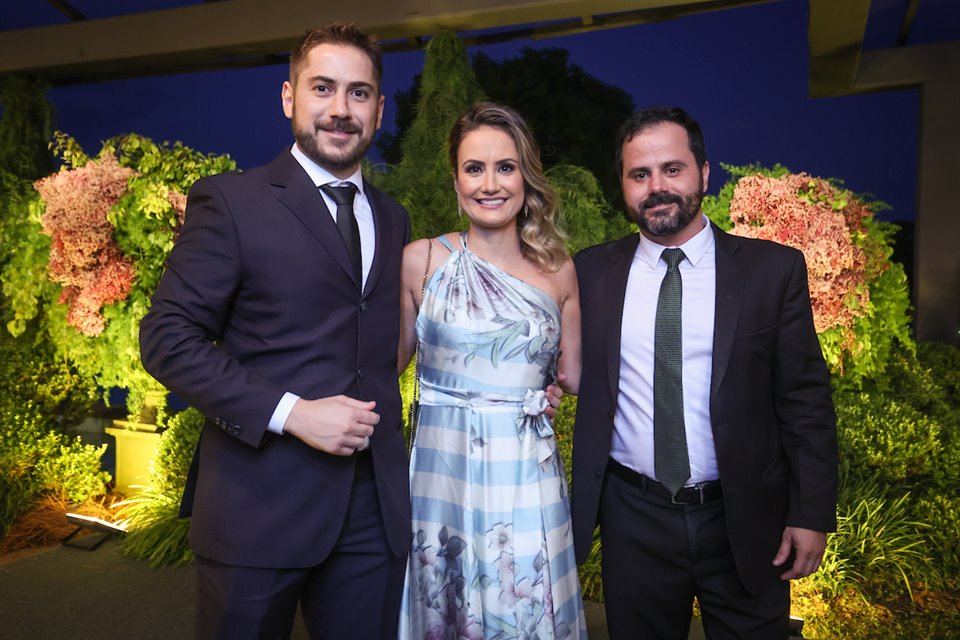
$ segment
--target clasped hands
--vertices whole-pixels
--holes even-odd
[[[368,447],[375,427],[380,422],[380,415],[375,412],[376,402],[357,400],[344,395],[339,395],[315,400],[298,399],[284,423],[284,432],[296,437],[311,447],[333,455],[349,456]],[[544,412],[551,418],[555,417],[563,393],[557,385],[549,385],[546,390],[549,405]]]
[[[344,395],[339,395],[315,400],[298,399],[291,411],[284,425],[284,432],[294,436],[313,448],[333,455],[348,456],[369,446],[370,438],[381,417],[375,411],[376,401],[360,401]]]

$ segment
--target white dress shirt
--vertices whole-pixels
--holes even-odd
[[[653,394],[655,320],[660,287],[667,268],[661,257],[662,251],[669,247],[658,244],[641,235],[627,281],[621,330],[619,391],[610,456],[620,463],[646,476],[656,479],[654,448]],[[705,228],[681,246],[686,257],[679,264],[682,283],[682,370],[684,421],[691,473],[687,485],[719,478],[709,410],[716,293],[716,260],[714,234],[709,222],[704,216]]]
[[[308,157],[294,144],[290,152],[307,173],[319,191],[335,223],[337,215],[337,204],[318,188],[323,185],[330,184],[337,186],[347,183],[353,184],[358,190],[354,200],[354,213],[358,223],[361,245],[362,269],[362,286],[366,283],[373,260],[375,249],[375,225],[371,205],[365,194],[362,177],[360,169],[346,179],[340,180]],[[299,396],[286,391],[278,404],[268,424],[268,430],[277,433],[283,433],[283,426]]]

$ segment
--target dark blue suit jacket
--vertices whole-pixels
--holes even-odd
[[[775,243],[730,235],[714,227],[716,246],[716,297],[710,411],[730,542],[739,575],[746,589],[757,592],[775,583],[785,569],[771,566],[785,525],[824,531],[835,530],[838,464],[835,417],[828,374],[814,328],[803,253]],[[625,288],[640,236],[634,235],[584,250],[574,259],[579,280],[584,354],[573,447],[572,515],[576,550],[580,563],[587,558],[597,518],[605,468],[609,457],[619,385],[620,343]]]
[[[270,418],[285,390],[310,400],[340,394],[375,402],[380,418],[370,445],[388,543],[398,557],[408,552],[410,511],[396,359],[399,330],[400,273],[402,250],[410,235],[409,215],[397,202],[365,183],[376,226],[376,252],[364,291],[360,293],[343,240],[316,187],[288,150],[265,167],[198,180],[189,193],[185,223],[141,327],[141,355],[146,369],[168,388],[208,417],[184,496],[184,511],[192,514],[190,541],[195,553],[222,563],[261,567],[303,567],[318,564],[329,554],[340,530],[350,498],[356,458],[332,456],[313,449],[291,436],[279,436],[266,430]]]

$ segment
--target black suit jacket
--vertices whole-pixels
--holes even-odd
[[[714,227],[716,246],[716,301],[710,405],[711,421],[724,496],[727,527],[738,572],[746,589],[756,592],[776,582],[784,569],[771,567],[785,525],[831,532],[835,527],[838,458],[835,419],[828,373],[814,329],[803,253],[776,243],[733,236]],[[582,311],[583,367],[574,436],[572,504],[574,535],[578,559],[581,563],[589,552],[610,448],[618,396],[621,328],[626,282],[640,236],[634,235],[584,250],[576,258]]]
[[[380,418],[370,444],[382,512],[390,547],[398,557],[408,551],[410,510],[396,360],[398,341],[401,255],[410,233],[409,216],[398,203],[365,183],[376,226],[376,251],[366,285],[361,295],[343,240],[315,185],[287,150],[268,165],[244,172],[199,179],[190,191],[185,222],[141,327],[142,359],[147,370],[176,394],[208,416],[184,496],[184,511],[192,513],[190,541],[196,553],[219,562],[262,567],[303,567],[320,563],[332,549],[347,511],[356,458],[327,455],[288,435],[279,436],[266,430],[269,420],[285,390],[310,400],[340,394],[375,402]]]

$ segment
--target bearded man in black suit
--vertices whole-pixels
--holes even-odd
[[[575,259],[580,288],[584,357],[574,438],[572,504],[575,543],[579,562],[589,553],[594,527],[599,521],[603,551],[603,582],[610,638],[687,638],[694,596],[699,600],[707,638],[784,638],[788,635],[789,581],[817,570],[826,545],[826,532],[835,529],[838,453],[829,377],[815,333],[803,254],[777,243],[731,236],[710,223],[699,208],[710,175],[701,127],[682,110],[655,108],[635,114],[619,129],[617,155],[625,203],[641,233],[582,251]]]

